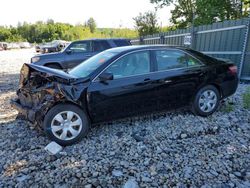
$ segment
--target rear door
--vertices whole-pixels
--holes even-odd
[[[149,51],[141,51],[128,54],[120,58],[114,62],[109,65],[103,72],[112,73],[115,78],[104,83],[99,81],[97,77],[91,84],[88,89],[87,98],[89,106],[89,110],[93,120],[96,122],[106,120],[110,120],[114,118],[118,118],[125,117],[131,115],[135,115],[142,112],[146,112],[151,110],[155,103],[154,93],[152,89],[154,86],[151,80],[151,73],[152,67],[150,61],[151,57]]]
[[[161,109],[165,109],[178,107],[188,105],[192,99],[195,93],[197,88],[201,85],[205,78],[206,73],[206,69],[205,65],[194,57],[181,50],[175,49],[162,49],[160,50],[154,50],[154,56],[155,68],[157,73],[154,78],[158,86],[156,90],[157,100],[157,106]]]
[[[70,46],[64,51],[65,55],[65,60],[64,67],[67,68],[72,68],[76,66],[90,57],[94,55],[93,54],[91,44],[92,46],[91,41],[80,41],[70,44]]]

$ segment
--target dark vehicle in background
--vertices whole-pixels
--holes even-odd
[[[41,51],[41,46],[45,44],[40,44],[35,46],[35,51],[38,53],[42,52]]]
[[[221,100],[235,93],[238,85],[237,68],[232,62],[219,60],[189,49],[177,47],[159,46],[131,46],[107,50],[90,58],[67,73],[63,71],[49,68],[33,64],[25,64],[21,70],[20,87],[17,92],[18,98],[12,101],[13,106],[29,120],[44,129],[49,138],[62,145],[67,145],[72,144],[78,141],[87,134],[91,124],[145,113],[178,108],[184,106],[189,106],[192,112],[197,115],[203,116],[207,116],[215,112]]]
[[[34,56],[35,57],[31,58],[31,63],[35,63],[34,64],[46,66],[51,68],[62,69],[70,69],[78,65],[82,62],[91,57],[107,49],[118,47],[131,45],[130,41],[126,39],[89,39],[91,40],[87,40],[75,41],[68,45],[62,52],[56,53],[47,54]]]
[[[65,47],[70,43],[62,40],[55,40],[49,43],[46,43],[42,45],[37,45],[35,48],[36,52],[43,53],[41,54],[48,53],[59,52],[65,48]]]
[[[3,50],[7,50],[8,46],[8,43],[4,42],[0,42],[0,51]]]

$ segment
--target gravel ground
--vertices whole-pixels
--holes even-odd
[[[55,156],[49,156],[43,148],[50,142],[47,138],[36,130],[32,130],[27,122],[15,119],[16,111],[11,108],[8,102],[10,98],[14,97],[18,82],[18,74],[22,64],[28,62],[33,53],[34,49],[0,52],[0,124],[1,128],[0,137],[0,187],[87,187],[124,187],[128,188],[143,187],[219,187],[250,187],[250,111],[242,108],[242,94],[249,85],[240,85],[236,94],[223,103],[218,111],[208,118],[193,116],[189,111],[185,109],[129,119],[99,125],[93,128],[87,138],[85,138],[78,144],[64,148],[62,152]]]

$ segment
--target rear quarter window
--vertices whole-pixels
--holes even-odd
[[[217,59],[213,57],[209,56],[197,51],[191,49],[187,49],[187,52],[191,53],[193,55],[199,59],[204,63],[209,62],[214,62],[212,63],[217,62]]]
[[[192,67],[202,65],[201,62],[189,55],[188,54],[178,50],[156,50],[155,53],[157,68],[158,71],[164,70],[168,70],[180,68]]]

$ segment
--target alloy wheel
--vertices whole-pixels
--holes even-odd
[[[212,111],[213,111],[216,106],[218,98],[217,97],[216,93],[212,90],[205,90],[201,95],[199,99],[199,107],[201,111],[208,113]]]
[[[51,129],[54,136],[61,140],[71,140],[75,138],[80,134],[82,127],[82,121],[79,115],[76,113],[72,111],[64,111],[59,113],[55,116],[54,117],[51,123]]]

